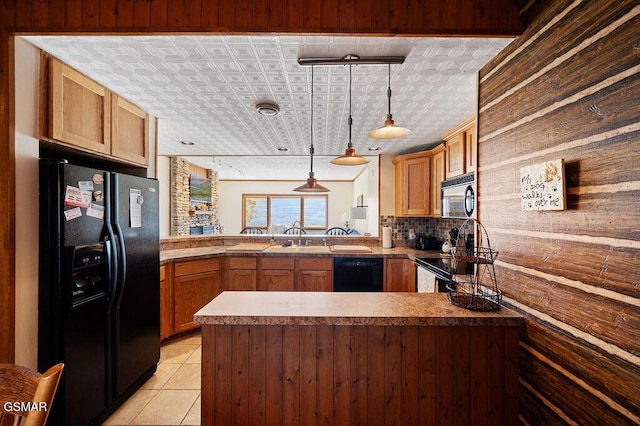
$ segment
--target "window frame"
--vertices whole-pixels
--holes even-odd
[[[299,221],[303,229],[314,230],[326,230],[329,222],[328,215],[328,195],[324,194],[303,195],[293,194],[242,194],[242,228],[249,226],[246,222],[246,198],[266,198],[267,212],[267,219],[266,226],[250,226],[267,231],[271,225],[271,213],[272,208],[271,204],[271,200],[275,198],[298,198],[300,201],[300,214]],[[317,199],[321,198],[325,200],[325,222],[324,226],[305,226],[304,218],[305,214],[305,199]]]

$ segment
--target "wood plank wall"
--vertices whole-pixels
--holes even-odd
[[[194,33],[282,33],[376,35],[462,35],[477,36],[516,35],[521,33],[518,5],[512,0],[459,0],[455,1],[427,0],[156,0],[0,0],[0,362],[12,362],[14,358],[15,239],[15,206],[13,194],[15,185],[14,160],[13,34],[105,33],[114,34],[167,33],[187,32]]]
[[[452,1],[430,0],[192,0],[62,0],[55,1],[3,0],[7,23],[16,30],[77,31],[91,31],[102,30],[112,32],[157,30],[161,31],[252,32],[276,32],[368,34],[463,35],[513,35],[521,32],[517,3],[511,0],[462,0]]]
[[[202,425],[376,425],[515,425],[518,417],[518,326],[412,326],[250,325],[203,325],[203,342]]]
[[[529,1],[522,10],[526,31],[481,70],[479,96],[479,218],[488,230],[493,248],[499,251],[496,273],[505,303],[524,314],[527,320],[521,338],[521,423],[526,424],[619,425],[640,424],[640,160],[640,4],[635,0],[605,1],[561,0]],[[565,159],[568,209],[560,212],[522,212],[520,202],[520,167],[560,158]]]

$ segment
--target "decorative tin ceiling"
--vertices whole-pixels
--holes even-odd
[[[401,139],[377,140],[368,137],[368,132],[382,125],[387,113],[388,69],[386,65],[361,65],[353,67],[352,111],[353,119],[353,144],[360,155],[370,154],[369,147],[380,147],[376,153],[397,154],[420,150],[438,144],[441,135],[474,113],[476,72],[512,39],[294,36],[29,36],[24,39],[48,52],[159,118],[159,155],[200,156],[202,165],[211,164],[212,157],[239,156],[230,167],[220,166],[227,174],[235,169],[260,168],[262,161],[255,156],[282,156],[282,170],[287,171],[286,160],[308,165],[310,134],[310,68],[297,65],[298,57],[359,55],[363,56],[406,55],[404,64],[391,66],[391,110],[396,124],[411,129],[411,134]],[[326,167],[330,157],[343,154],[348,138],[348,66],[315,66],[314,97],[314,143],[319,160],[314,163],[319,178],[341,180],[336,169]],[[258,114],[255,107],[264,101],[279,104],[280,114],[271,117]],[[352,178],[361,167],[341,167]],[[321,176],[323,170],[333,170],[331,177]],[[191,141],[194,145],[184,145],[180,141]],[[277,148],[287,148],[289,152],[280,152]],[[235,178],[246,178],[236,173]]]

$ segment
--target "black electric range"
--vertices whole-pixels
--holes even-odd
[[[451,279],[451,269],[452,259],[450,258],[436,257],[438,258],[430,257],[426,258],[415,258],[415,264],[423,267],[431,272],[436,275],[437,278],[448,281]]]

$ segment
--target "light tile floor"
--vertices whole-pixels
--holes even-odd
[[[201,334],[197,332],[179,338],[161,346],[160,362],[154,375],[102,425],[200,425]]]

